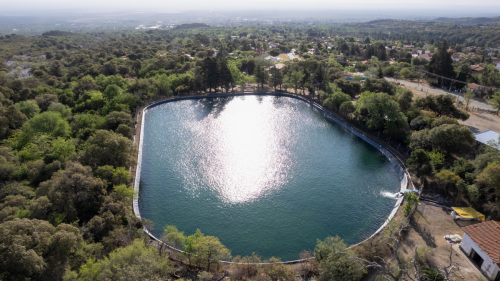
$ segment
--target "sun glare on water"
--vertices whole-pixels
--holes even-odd
[[[187,183],[185,187],[195,194],[198,188],[211,188],[224,203],[241,203],[253,200],[277,189],[286,184],[287,174],[293,164],[292,157],[287,148],[293,143],[293,132],[287,132],[282,129],[290,126],[283,126],[283,122],[291,122],[289,116],[278,116],[270,114],[271,110],[265,107],[274,104],[259,104],[258,98],[245,98],[248,100],[236,99],[225,105],[224,109],[221,114],[210,113],[204,120],[189,123],[189,129],[198,137],[185,149],[193,149],[195,158],[183,159],[178,163],[191,173],[184,173]]]

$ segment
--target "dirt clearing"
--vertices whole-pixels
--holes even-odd
[[[452,219],[447,210],[420,202],[417,210],[410,222],[411,229],[404,240],[403,246],[401,252],[413,258],[415,247],[424,247],[428,248],[427,257],[428,262],[433,266],[441,269],[449,264],[449,260],[451,244],[444,239],[444,235],[450,235],[459,234],[462,238],[464,234],[459,225]],[[465,260],[453,250],[452,255],[453,262],[459,264],[459,270],[457,270],[455,275],[458,280],[482,280],[478,270],[474,268]]]

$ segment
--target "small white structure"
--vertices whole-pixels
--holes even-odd
[[[460,243],[460,247],[480,269],[489,280],[500,281],[500,275],[500,222],[492,221],[488,221],[478,224],[471,225],[461,228],[465,233],[462,242]]]
[[[474,135],[477,142],[479,142],[485,145],[488,145],[495,148],[500,150],[500,134],[496,132],[491,130],[487,130],[479,133],[477,133]]]
[[[268,56],[263,59],[265,60],[269,60],[273,62],[277,62],[281,61],[281,58],[280,58],[276,56],[277,57],[272,56]]]
[[[496,69],[500,70],[500,63],[499,61],[496,65]]]
[[[299,58],[297,57],[292,53],[294,52],[289,52],[291,53],[287,53],[286,56],[288,56],[288,57],[292,62],[293,60],[294,59]]]

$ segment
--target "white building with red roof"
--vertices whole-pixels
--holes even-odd
[[[490,280],[500,281],[500,222],[494,221],[488,221],[481,223],[467,226],[462,228],[465,234],[460,246],[460,247],[486,276]]]

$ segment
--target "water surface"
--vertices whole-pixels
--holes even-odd
[[[235,97],[177,101],[156,106],[148,110],[145,116],[139,206],[142,217],[152,220],[155,224],[154,235],[160,236],[164,225],[174,225],[189,235],[199,229],[207,235],[217,236],[235,255],[250,255],[254,252],[266,258],[274,256],[287,260],[296,259],[302,250],[313,250],[317,239],[338,235],[349,244],[357,243],[370,235],[382,224],[393,208],[395,201],[389,194],[398,191],[400,184],[395,171],[388,159],[375,148],[331,120],[303,101],[287,97],[261,96],[242,96]]]

